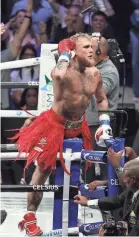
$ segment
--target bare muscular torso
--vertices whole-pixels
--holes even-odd
[[[83,115],[84,115],[87,108],[90,102],[91,96],[94,95],[100,82],[100,74],[97,68],[95,67],[90,68],[86,68],[84,72],[81,72],[77,70],[72,66],[67,69],[67,70],[66,74],[62,80],[58,80],[55,76],[55,71],[52,72],[53,85],[54,95],[54,102],[52,107],[55,112],[59,115],[63,117],[68,120],[80,120]]]

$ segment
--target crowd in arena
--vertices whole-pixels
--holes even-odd
[[[132,0],[127,4],[125,0],[122,6],[120,2],[115,4],[112,0],[96,1],[92,4],[93,0],[27,0],[12,0],[9,5],[2,3],[2,15],[1,34],[1,63],[13,61],[41,57],[41,44],[58,44],[63,40],[71,37],[78,33],[84,33],[89,34],[92,38],[92,46],[94,53],[95,66],[100,72],[102,79],[104,89],[108,102],[108,111],[116,111],[120,108],[119,103],[120,97],[124,96],[120,91],[120,87],[123,86],[123,77],[125,77],[118,52],[124,61],[127,81],[125,86],[130,86],[133,94],[132,103],[135,107],[139,109],[139,0]],[[117,153],[110,148],[108,151],[108,158],[115,170],[122,188],[126,192],[116,199],[98,201],[98,203],[89,202],[85,197],[78,195],[75,199],[75,203],[87,206],[93,206],[97,205],[101,209],[105,209],[104,206],[110,205],[112,209],[122,207],[118,204],[120,203],[126,207],[137,198],[135,214],[136,218],[135,224],[129,221],[130,235],[139,235],[139,197],[138,192],[133,192],[137,194],[131,198],[131,192],[127,192],[126,187],[134,189],[135,191],[139,191],[139,176],[137,170],[139,167],[138,159],[139,153],[139,148],[138,144],[139,138],[139,111],[136,110],[134,120],[135,130],[132,134],[132,141],[126,140],[125,151],[127,162],[124,169],[132,168],[132,171],[125,175],[124,180],[122,177],[122,170],[120,166],[121,152]],[[37,110],[38,104],[38,89],[33,87],[29,88],[12,88],[7,89],[1,88],[1,110]],[[16,162],[8,161],[2,161],[1,174],[1,184],[29,184],[35,168],[34,163],[30,164],[25,177],[24,174],[25,161],[16,160]],[[5,70],[1,70],[1,82],[29,82],[33,81],[40,82],[40,65],[34,65],[28,67]],[[107,166],[96,164],[88,169],[87,174],[83,173],[82,182],[88,182],[90,191],[92,191],[98,186],[107,185]],[[92,137],[92,143],[94,150],[101,150],[95,140],[95,134],[99,126],[99,113],[95,96],[92,96],[91,101],[86,111],[86,119],[88,123]],[[2,118],[1,125],[1,144],[7,144],[13,142],[7,139],[14,134],[10,129],[19,128],[23,126],[25,119]],[[119,129],[121,116],[115,123],[115,119],[112,114],[112,127],[115,136],[126,136],[126,129],[121,133],[123,123]],[[128,16],[120,15],[120,7],[124,9],[129,8]],[[131,209],[127,214],[125,209],[120,217],[131,217]],[[54,180],[54,175],[50,175],[49,182],[53,184]],[[110,47],[113,42],[116,49],[116,54]],[[131,178],[127,180],[126,175],[131,177],[135,176],[133,181]],[[100,236],[103,236],[103,227],[100,231]],[[123,16],[124,16],[123,22],[120,22]],[[123,202],[126,199],[128,203]],[[4,15],[5,11],[8,16]]]

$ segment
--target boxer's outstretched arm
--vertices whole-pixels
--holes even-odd
[[[97,74],[99,81],[99,83],[96,90],[95,95],[97,101],[98,109],[99,110],[108,110],[108,102],[104,89],[102,79],[100,74],[98,71],[98,76]]]

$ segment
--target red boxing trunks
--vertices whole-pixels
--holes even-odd
[[[20,132],[10,139],[13,140],[17,140],[16,143],[18,147],[19,154],[22,152],[28,153],[27,158],[27,162],[25,168],[26,169],[33,161],[37,161],[37,164],[43,169],[47,169],[48,167],[55,168],[57,156],[57,152],[60,152],[60,159],[62,166],[67,174],[70,175],[70,174],[66,168],[64,162],[63,153],[62,155],[63,149],[63,142],[64,138],[73,138],[77,137],[81,135],[83,140],[84,149],[92,150],[92,139],[89,128],[84,116],[82,120],[76,121],[69,121],[58,115],[51,109],[45,112],[44,112],[33,121],[30,126],[27,127],[20,130]]]

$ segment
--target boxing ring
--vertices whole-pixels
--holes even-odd
[[[1,209],[4,209],[9,213],[5,221],[0,227],[0,234],[3,236],[25,236],[25,233],[20,233],[17,227],[19,222],[23,217],[26,212],[27,200],[27,191],[43,191],[44,195],[43,199],[36,214],[38,221],[38,225],[44,230],[44,236],[54,236],[58,235],[67,236],[69,234],[82,236],[83,234],[88,235],[96,235],[103,221],[102,213],[97,209],[91,209],[87,207],[82,207],[74,203],[73,198],[76,194],[80,193],[89,198],[99,198],[114,195],[119,193],[119,184],[113,168],[107,159],[107,152],[99,151],[87,151],[83,149],[83,143],[82,139],[74,138],[76,139],[68,139],[64,140],[63,149],[63,154],[65,161],[66,168],[70,171],[72,175],[71,177],[66,174],[58,161],[55,172],[55,181],[54,185],[41,185],[36,187],[28,185],[1,185]],[[16,61],[13,62],[1,63],[1,70],[5,70],[11,68],[15,68],[40,64],[40,79],[39,83],[34,82],[30,82],[22,84],[17,83],[1,83],[3,88],[21,88],[22,85],[24,88],[39,87],[38,111],[28,111],[35,116],[38,115],[45,110],[47,110],[51,107],[53,100],[53,93],[52,82],[50,74],[55,65],[55,56],[54,56],[56,45],[46,44],[48,45],[42,45],[41,50],[41,57],[39,58]],[[94,192],[89,192],[87,184],[80,184],[80,166],[81,162],[102,163],[107,164],[108,170],[108,186],[97,187]],[[18,154],[16,146],[13,144],[1,144],[1,161],[14,160]],[[11,111],[1,110],[1,117],[26,118],[32,116],[21,110]],[[116,152],[124,148],[124,139],[112,139],[106,142],[108,147],[111,145]],[[26,153],[22,153],[19,158],[22,160],[26,159]],[[124,155],[121,161],[122,167],[124,163]],[[59,160],[59,154],[57,154],[57,160]]]

